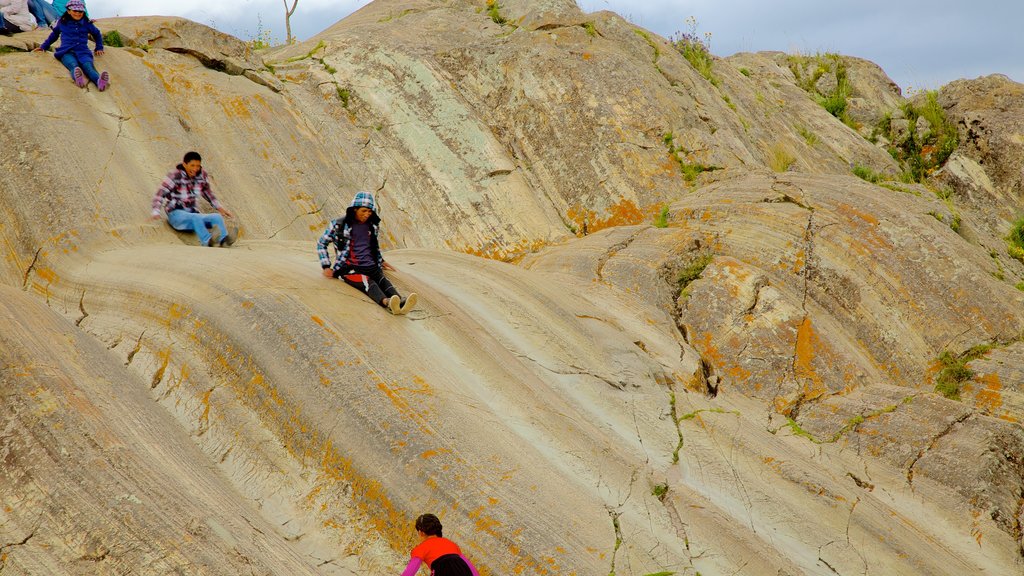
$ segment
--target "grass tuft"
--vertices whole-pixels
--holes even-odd
[[[882,180],[882,176],[870,168],[860,165],[856,165],[852,170],[853,174],[865,181],[877,184]]]
[[[785,145],[780,142],[776,142],[769,147],[768,152],[768,163],[770,168],[775,172],[781,173],[788,171],[796,159]]]
[[[658,228],[667,228],[668,226],[670,210],[668,205],[663,205],[658,215],[655,217],[653,225]]]

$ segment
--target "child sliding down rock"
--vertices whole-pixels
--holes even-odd
[[[393,314],[406,314],[416,306],[417,294],[412,292],[407,298],[401,298],[397,290],[384,274],[384,270],[397,270],[385,261],[379,249],[378,233],[381,220],[376,212],[374,195],[367,192],[357,192],[344,217],[332,221],[317,243],[317,252],[325,278],[342,278],[348,284],[362,291]],[[331,263],[328,247],[333,242],[337,252],[335,262]]]
[[[50,35],[36,51],[46,51],[59,37],[62,42],[53,55],[68,69],[75,84],[83,89],[91,79],[100,91],[106,90],[110,82],[108,72],[99,73],[93,63],[93,53],[88,46],[88,40],[91,35],[95,44],[95,56],[100,57],[104,52],[102,35],[98,28],[85,16],[85,4],[80,0],[68,0],[66,11],[55,24]]]

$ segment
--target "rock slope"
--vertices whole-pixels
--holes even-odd
[[[484,574],[1007,574],[1021,571],[1024,488],[1024,345],[1024,265],[1007,254],[1004,235],[1023,209],[1012,145],[1019,140],[1020,86],[999,77],[952,83],[937,98],[960,131],[960,144],[946,165],[924,184],[868,183],[849,174],[855,165],[894,175],[900,168],[886,151],[825,111],[802,87],[786,54],[742,54],[714,61],[712,79],[699,73],[670,43],[607,12],[584,14],[569,0],[509,0],[492,9],[483,1],[377,0],[305,43],[263,51],[189,21],[157,17],[100,20],[126,40],[101,60],[116,81],[107,93],[76,89],[50,56],[23,52],[42,40],[41,32],[10,37],[0,58],[0,240],[0,571],[5,573],[394,574],[405,564],[417,514],[434,511]],[[376,191],[397,286],[420,294],[422,306],[407,317],[391,317],[359,294],[319,275],[312,242],[358,189]],[[229,250],[211,250],[147,217],[154,186],[188,148],[200,150],[220,198],[236,213],[243,239]],[[867,123],[906,103],[877,66],[848,58],[857,121]],[[955,400],[934,391],[959,366]]]

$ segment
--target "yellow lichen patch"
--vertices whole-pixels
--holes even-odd
[[[49,284],[53,284],[58,283],[59,277],[52,269],[44,267],[36,267],[34,270],[39,277],[44,280]]]
[[[815,355],[815,348],[820,345],[820,341],[815,332],[810,318],[806,316],[797,331],[796,357],[794,361],[794,371],[796,378],[803,383],[803,398],[808,401],[826,394],[826,387],[821,377],[817,373],[813,366]]]
[[[200,428],[204,430],[208,428],[209,424],[210,402],[210,396],[212,395],[213,389],[209,389],[203,394],[200,401],[203,406],[203,410],[199,418]]]
[[[873,226],[879,225],[879,220],[872,215],[857,209],[851,205],[842,203],[836,206],[835,212],[845,216],[848,218],[855,217]]]
[[[793,274],[799,274],[803,271],[805,264],[805,250],[800,250],[796,252],[792,270]]]
[[[501,246],[491,243],[478,247],[465,247],[461,249],[462,252],[484,258],[514,263],[520,260],[526,255],[533,252],[537,252],[547,244],[544,240],[523,240],[513,245]]]
[[[1000,391],[1002,387],[998,374],[993,373],[981,375],[975,379],[983,386],[975,395],[975,406],[989,414],[994,414],[1003,404],[1003,399]]]
[[[218,100],[227,117],[244,120],[251,120],[252,116],[247,103],[242,97]]]
[[[705,332],[699,339],[694,340],[694,345],[700,352],[702,357],[710,362],[715,366],[719,368],[724,367],[724,359],[722,354],[713,343],[713,334],[710,332]]]

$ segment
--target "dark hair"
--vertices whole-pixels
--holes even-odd
[[[194,160],[203,161],[199,153],[194,151],[190,151],[185,154],[183,159],[183,163],[186,164]]]
[[[416,530],[420,531],[429,536],[436,536],[441,537],[443,528],[439,519],[435,515],[427,513],[418,517],[415,523]]]

